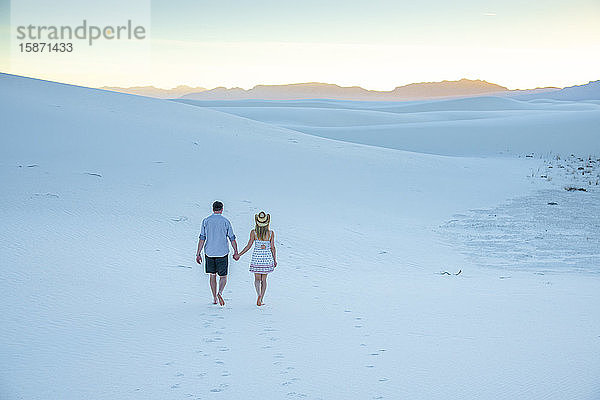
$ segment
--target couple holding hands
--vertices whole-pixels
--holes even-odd
[[[277,265],[274,232],[269,229],[270,215],[262,211],[255,215],[255,227],[250,233],[249,241],[242,251],[238,253],[236,238],[229,220],[222,215],[223,209],[223,203],[216,200],[213,204],[213,214],[203,220],[199,240],[196,258],[198,264],[202,264],[202,257],[201,253],[204,248],[205,256],[205,272],[209,274],[210,287],[213,295],[213,304],[219,303],[222,307],[225,303],[222,294],[227,282],[229,246],[227,240],[228,238],[234,250],[233,258],[237,261],[254,245],[249,271],[254,273],[255,278],[254,283],[257,295],[257,306],[261,306],[266,290],[268,273],[272,272]],[[219,282],[217,287],[217,274],[219,278]]]

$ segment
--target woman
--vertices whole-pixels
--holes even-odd
[[[254,248],[249,270],[254,273],[255,277],[254,283],[257,294],[257,306],[263,305],[262,301],[266,292],[267,282],[267,274],[273,271],[277,265],[276,258],[276,252],[274,238],[274,232],[269,229],[270,215],[262,211],[255,215],[255,228],[250,233],[250,237],[248,243],[245,247],[239,254],[237,258],[238,259],[249,250],[254,242]]]

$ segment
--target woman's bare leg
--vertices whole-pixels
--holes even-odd
[[[262,275],[258,273],[254,273],[255,278],[254,283],[257,295],[258,296],[260,296],[261,288],[261,280],[260,275]]]
[[[262,304],[262,298],[263,300],[266,291],[267,285],[267,274],[261,274],[261,290],[260,294],[261,302]]]

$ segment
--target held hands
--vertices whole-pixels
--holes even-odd
[[[234,253],[233,257],[235,261],[238,261],[240,258],[241,257],[239,253],[235,252],[237,253]]]
[[[199,253],[196,257],[196,262],[199,264],[203,263],[202,262],[202,258],[200,254]]]

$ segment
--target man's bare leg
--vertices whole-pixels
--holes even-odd
[[[216,274],[210,274],[209,283],[210,281],[210,286],[213,297],[213,304],[217,304],[217,289]]]
[[[219,300],[219,304],[222,306],[225,304],[223,299],[222,296],[223,291],[225,286],[227,282],[227,277],[226,275],[224,276],[220,276],[219,281],[219,290],[217,294],[217,299]]]

